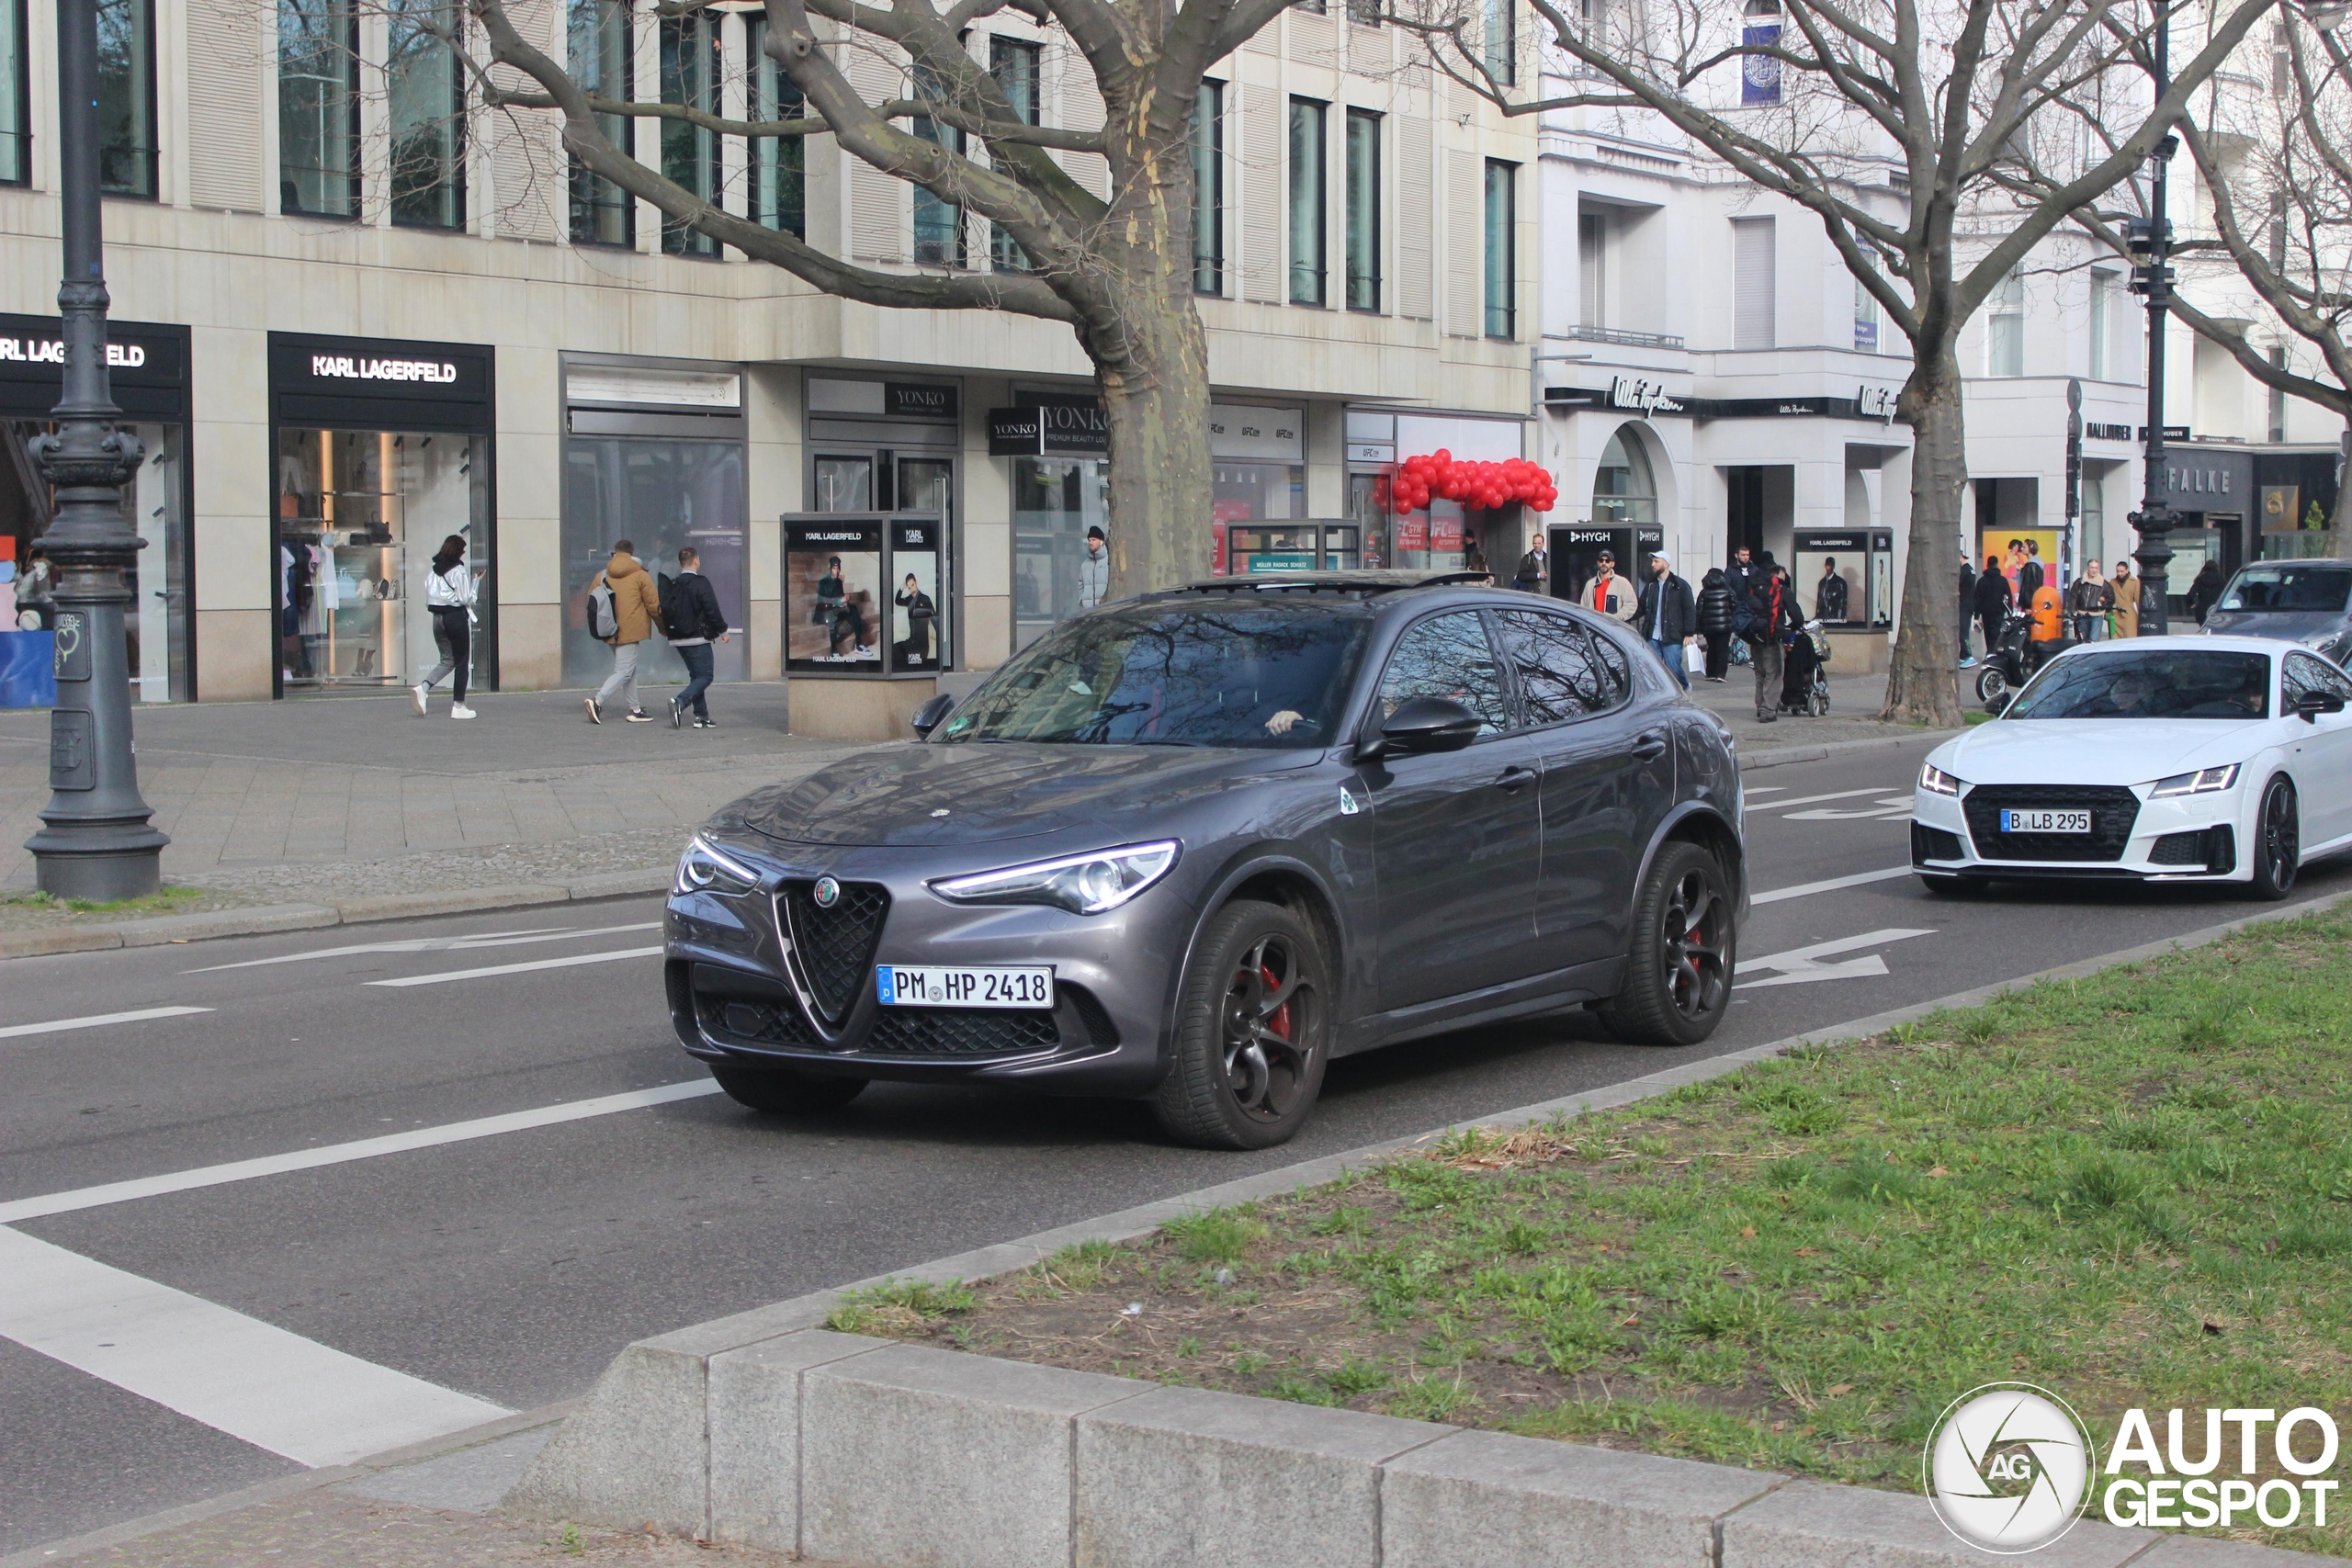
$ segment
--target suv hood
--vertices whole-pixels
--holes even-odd
[[[2278,611],[2214,611],[2209,615],[2205,629],[2211,634],[2258,637],[2295,642],[2312,648],[2333,640],[2344,628],[2346,617],[2342,612]]]
[[[836,846],[950,845],[1035,837],[1092,824],[1102,825],[1108,843],[1120,836],[1123,818],[1164,814],[1178,804],[1316,764],[1323,753],[1316,748],[1276,750],[1133,746],[963,743],[903,745],[878,749],[836,762],[799,781],[755,791],[721,809],[713,827],[738,826],[782,841]]]

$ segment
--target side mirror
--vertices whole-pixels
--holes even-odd
[[[2014,700],[2012,694],[2005,691],[1996,694],[1984,703],[1984,711],[1997,717],[2005,712]]]
[[[1467,747],[1476,737],[1482,726],[1481,718],[1463,705],[1443,697],[1421,696],[1406,700],[1384,721],[1360,756],[1366,760],[1391,754],[1421,754],[1453,751]]]
[[[2346,710],[2346,701],[2340,694],[2324,690],[2306,690],[2296,696],[2291,712],[2308,723],[2315,723],[2317,716],[2323,714],[2337,714]]]
[[[942,693],[934,695],[921,705],[910,717],[910,727],[918,739],[925,739],[944,721],[956,705],[956,699],[952,694]]]

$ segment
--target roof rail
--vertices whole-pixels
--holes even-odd
[[[1202,580],[1160,592],[1165,594],[1262,592],[1322,592],[1374,595],[1414,589],[1487,584],[1491,573],[1462,570],[1431,572],[1388,570],[1334,570],[1272,573]]]

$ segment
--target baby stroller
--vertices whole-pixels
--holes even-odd
[[[1830,710],[1830,693],[1826,671],[1831,656],[1831,645],[1819,619],[1809,620],[1802,632],[1792,637],[1785,654],[1781,712],[1796,715],[1824,717]]]

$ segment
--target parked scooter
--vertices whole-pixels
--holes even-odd
[[[2030,639],[2031,618],[2012,609],[1995,642],[1980,660],[1976,682],[1977,696],[1993,712],[1995,702],[2005,694],[2015,694],[2050,658],[2076,645],[2072,638],[2036,643]]]

